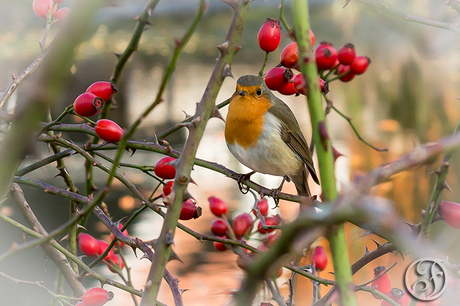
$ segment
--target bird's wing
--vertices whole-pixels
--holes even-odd
[[[304,137],[301,131],[298,123],[294,115],[288,106],[278,98],[274,97],[276,107],[272,107],[267,111],[272,114],[280,120],[281,126],[281,136],[282,140],[286,143],[288,147],[300,157],[307,167],[314,181],[319,185],[319,180],[316,173],[310,151],[307,142]],[[285,118],[292,118],[292,120],[285,120]]]

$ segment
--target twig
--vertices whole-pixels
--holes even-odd
[[[399,18],[403,20],[434,27],[444,29],[451,31],[456,34],[460,34],[460,29],[451,23],[446,23],[438,21],[427,19],[421,17],[410,15],[400,12],[381,3],[377,1],[371,0],[356,0],[356,2],[363,4],[381,11],[392,16]]]
[[[396,262],[392,265],[382,273],[375,277],[371,280],[365,283],[361,284],[356,287],[358,290],[370,284],[380,278],[388,272],[394,267],[396,266],[397,262]]]
[[[362,138],[355,126],[353,125],[352,120],[352,119],[343,113],[334,106],[331,100],[326,97],[326,95],[323,95],[327,102],[330,107],[338,114],[348,122],[350,126],[353,130],[358,139],[368,146],[375,150],[379,152],[384,152],[389,150],[386,148],[379,148],[371,144]]]
[[[57,266],[72,289],[73,293],[80,298],[86,290],[76,276],[78,276],[63,255],[49,244],[42,244],[41,246],[46,254]],[[25,198],[22,189],[15,183],[13,183],[11,189],[11,195],[22,214],[27,221],[34,229],[37,232],[44,236],[48,234],[35,215]],[[54,240],[50,242],[55,242]]]
[[[279,306],[286,306],[286,303],[284,303],[283,298],[273,285],[274,281],[270,279],[266,279],[265,282],[271,293],[272,294],[272,298],[277,302]]]

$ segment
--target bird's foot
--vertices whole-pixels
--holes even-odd
[[[252,171],[246,174],[240,174],[240,175],[237,181],[238,185],[238,187],[241,193],[246,194],[249,192],[249,187],[243,185],[243,183],[245,180],[249,180],[251,176],[256,172],[254,171]]]
[[[285,176],[284,176],[282,181],[279,187],[275,189],[274,188],[270,194],[274,200],[276,207],[278,207],[279,201],[280,200],[279,197],[278,197],[281,192],[285,181],[290,182],[290,181],[289,177]]]

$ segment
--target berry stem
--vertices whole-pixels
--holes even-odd
[[[325,82],[330,82],[338,78],[334,78],[329,80],[328,77],[333,73],[336,71],[340,64],[335,65],[331,70],[330,68],[330,71],[324,76],[323,80],[327,81]],[[348,71],[342,75],[338,76],[340,77],[349,73],[351,71]]]
[[[389,150],[386,148],[379,148],[369,143],[368,141],[364,140],[352,122],[352,118],[349,117],[343,113],[338,109],[334,106],[331,100],[327,98],[325,94],[323,94],[323,96],[327,102],[328,106],[331,108],[338,114],[347,121],[354,132],[358,139],[371,148],[379,152],[385,152]]]
[[[291,33],[291,28],[287,22],[284,15],[285,4],[285,0],[281,0],[279,15],[279,19],[283,24],[286,30],[290,35]]]
[[[259,76],[262,77],[264,73],[264,71],[266,64],[268,58],[269,52],[265,52],[265,55],[263,63],[261,68],[259,72]]]

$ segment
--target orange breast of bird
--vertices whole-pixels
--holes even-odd
[[[230,102],[229,108],[226,121],[225,133],[225,137],[228,144],[232,145],[236,143],[245,149],[256,145],[258,140],[262,133],[264,125],[264,119],[268,109],[272,106],[271,101],[264,96],[258,97],[252,94],[256,90],[256,86],[241,87],[238,84],[237,89]],[[241,90],[245,90],[250,94],[242,96],[237,93]]]

